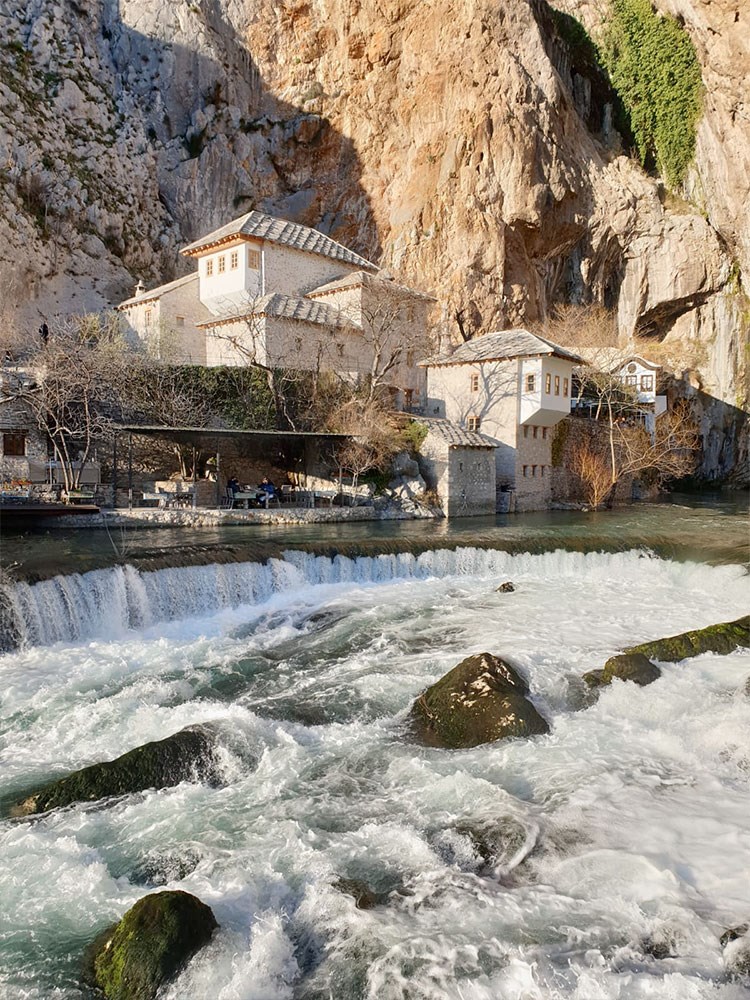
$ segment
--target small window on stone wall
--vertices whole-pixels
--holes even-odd
[[[529,427],[528,426],[524,426],[523,430],[524,434],[524,438],[528,438]]]
[[[247,250],[247,265],[249,269],[260,270],[261,256],[259,251],[255,250]]]
[[[3,453],[5,457],[24,457],[26,454],[26,433],[18,431],[3,432]]]
[[[225,272],[226,266],[226,259],[224,255],[220,255],[218,258],[218,273],[221,274]]]
[[[545,466],[540,466],[540,475],[543,477],[545,473]]]
[[[471,391],[475,392],[479,390],[479,378],[478,374],[472,374],[470,377],[470,383]]]
[[[146,327],[150,327],[152,320],[152,310],[146,309],[144,317],[144,322]]]
[[[479,431],[481,424],[481,418],[473,415],[468,417],[467,426],[470,431]]]
[[[536,439],[538,435],[538,428],[537,426],[533,426],[533,438]]]
[[[177,327],[184,327],[185,323],[185,319],[184,316],[176,316],[175,319],[175,323]]]
[[[534,392],[536,383],[536,377],[533,373],[526,376],[525,382],[526,390],[528,392]]]
[[[303,346],[303,341],[301,337],[297,337],[296,339],[295,337],[295,348],[297,351],[301,351]]]
[[[523,476],[524,478],[528,477],[528,466],[524,465],[523,468]]]
[[[542,430],[542,438],[546,440],[548,432],[548,427],[543,427]]]

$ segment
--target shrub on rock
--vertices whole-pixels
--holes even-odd
[[[486,652],[468,657],[419,696],[412,707],[410,718],[416,737],[426,745],[454,749],[471,747],[509,737],[524,737],[549,733],[549,725],[527,698],[528,685],[512,666],[502,659]]]
[[[97,939],[93,959],[93,979],[108,1000],[153,1000],[163,984],[173,978],[197,951],[209,942],[217,925],[212,909],[190,894],[182,891],[163,891],[143,897],[124,915],[121,921]]]
[[[136,748],[111,761],[94,764],[49,783],[16,803],[9,811],[13,817],[40,813],[77,802],[89,802],[152,788],[168,787],[190,779],[213,782],[218,781],[218,771],[213,751],[215,738],[210,728],[203,726],[193,726],[185,729],[163,740],[151,742]]]

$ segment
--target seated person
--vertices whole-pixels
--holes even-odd
[[[227,483],[227,488],[228,494],[230,491],[234,497],[241,490],[241,486],[238,478],[235,476],[229,479]]]
[[[264,477],[258,487],[257,499],[262,502],[267,506],[270,500],[275,499],[277,495],[276,487],[268,477]]]

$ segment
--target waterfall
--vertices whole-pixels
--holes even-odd
[[[602,579],[617,578],[618,571],[632,570],[635,552],[607,553],[583,553],[558,550],[545,553],[516,553],[473,547],[432,550],[415,554],[408,552],[352,557],[342,555],[322,556],[294,549],[268,561],[177,567],[143,572],[129,565],[55,577],[32,584],[17,581],[0,588],[0,650],[70,641],[114,637],[163,622],[205,615],[219,610],[263,603],[275,594],[323,584],[369,585],[399,580],[438,578],[454,576],[498,577],[532,570],[559,577],[602,574]]]

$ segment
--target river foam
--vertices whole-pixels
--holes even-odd
[[[468,549],[423,557],[334,560],[290,554],[276,565],[224,567],[238,575],[212,600],[216,574],[207,568],[150,574],[136,584],[162,601],[141,604],[140,619],[89,610],[79,618],[82,639],[49,632],[50,645],[32,644],[1,657],[3,737],[0,766],[6,794],[201,721],[215,721],[222,731],[226,782],[220,789],[188,784],[0,825],[0,977],[7,996],[77,998],[78,957],[85,943],[154,885],[184,888],[212,905],[222,929],[167,993],[168,1000],[398,1000],[555,1000],[739,1000],[747,985],[727,975],[718,936],[750,916],[746,889],[750,834],[750,701],[742,695],[750,654],[710,655],[663,668],[663,677],[647,688],[616,682],[583,710],[577,678],[625,644],[739,616],[750,606],[750,579],[738,568],[671,563],[639,553],[514,555]],[[415,747],[403,733],[403,717],[416,694],[467,654],[483,649],[509,656],[527,672],[533,700],[552,724],[551,736],[450,752]],[[509,839],[501,864],[487,866],[464,831],[468,826],[504,830]],[[390,902],[365,912],[334,886],[337,877],[364,879]],[[130,608],[127,591],[112,578],[106,591]],[[494,592],[509,577],[517,586],[511,595]]]

